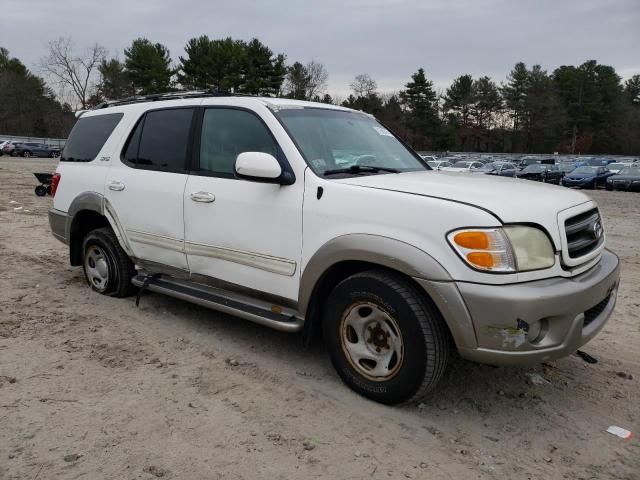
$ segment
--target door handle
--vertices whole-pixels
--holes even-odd
[[[199,191],[198,192],[194,192],[190,193],[190,196],[191,200],[198,202],[205,203],[210,203],[214,201],[215,201],[215,195],[211,193],[207,192]]]
[[[124,183],[116,181],[112,181],[108,186],[109,189],[115,191],[121,191],[125,189],[125,187]]]

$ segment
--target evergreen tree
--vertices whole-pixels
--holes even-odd
[[[429,146],[429,139],[436,136],[439,124],[438,113],[438,99],[433,87],[433,83],[426,78],[424,69],[420,68],[417,72],[412,75],[412,80],[405,85],[406,89],[400,92],[400,98],[403,104],[407,109],[405,121],[406,125],[414,135],[414,139],[413,143],[415,148],[424,148]]]
[[[239,89],[240,92],[258,95],[274,95],[279,92],[286,73],[285,58],[282,54],[275,57],[270,49],[256,38],[254,38],[249,43],[244,46],[245,51],[243,69],[243,81]]]
[[[123,63],[116,59],[105,60],[101,62],[98,68],[100,79],[98,86],[98,94],[103,99],[112,100],[131,96],[134,92]]]
[[[457,78],[453,81],[451,86],[447,89],[444,98],[443,109],[445,113],[454,115],[458,121],[457,124],[467,128],[470,124],[470,117],[472,106],[474,101],[473,80],[471,75],[466,74]]]
[[[154,44],[145,38],[138,38],[132,42],[132,46],[124,51],[125,59],[125,65],[128,76],[136,93],[140,95],[168,92],[171,87],[171,78],[174,72],[171,67],[171,62],[169,50],[159,42]]]
[[[624,90],[632,105],[640,106],[640,75],[635,75],[629,79],[625,83]]]
[[[501,87],[501,92],[506,106],[510,111],[513,122],[513,127],[516,131],[520,129],[522,124],[526,122],[526,92],[528,87],[529,73],[525,64],[520,61],[509,74],[507,78],[507,83]]]

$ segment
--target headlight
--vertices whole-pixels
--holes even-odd
[[[526,226],[515,226],[505,226],[504,231],[509,239],[514,252],[518,271],[527,271],[548,268],[554,265],[555,261],[555,257],[554,250],[550,241],[544,232],[537,228]]]
[[[449,233],[447,237],[448,241],[467,264],[474,268],[488,272],[505,273],[528,271],[552,267],[555,262],[554,250],[547,236],[537,228],[525,226],[506,226],[502,228],[476,229],[467,229],[459,230]]]

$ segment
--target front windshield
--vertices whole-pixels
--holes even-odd
[[[458,168],[468,168],[471,166],[472,162],[466,161],[457,161],[453,166],[453,167]]]
[[[636,167],[628,167],[623,169],[618,173],[621,175],[636,175],[640,176],[640,166]]]
[[[499,164],[493,163],[488,163],[479,168],[479,170],[483,170],[490,171],[496,170],[499,166]]]
[[[524,172],[540,172],[545,171],[547,166],[538,164],[534,164],[526,167],[523,171]]]
[[[612,170],[620,170],[625,167],[625,165],[620,163],[612,163],[607,166],[607,169]]]
[[[436,168],[439,166],[439,162],[435,161],[429,161],[427,162],[429,166],[435,169]]]
[[[597,172],[597,167],[589,166],[581,166],[574,170],[572,173],[579,174],[592,174]]]
[[[393,134],[372,118],[362,113],[318,108],[287,108],[274,112],[297,145],[306,161],[316,174],[322,175],[331,170],[356,167],[374,167],[394,169],[402,172],[406,171],[425,170],[430,169],[398,140]],[[360,170],[353,173],[378,173]]]

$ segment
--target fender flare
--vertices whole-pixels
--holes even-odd
[[[305,266],[301,278],[298,300],[299,312],[306,312],[308,306],[316,286],[323,276],[333,265],[345,261],[363,261],[383,266],[403,273],[411,277],[445,282],[452,281],[451,276],[441,264],[426,252],[412,245],[399,240],[379,235],[363,234],[347,234],[330,240],[317,250]]]
[[[67,214],[67,220],[65,233],[70,242],[71,234],[71,229],[75,215],[79,212],[88,210],[93,211],[106,218],[125,252],[131,257],[133,257],[133,252],[126,236],[124,230],[117,217],[115,211],[108,200],[101,193],[90,191],[85,191],[74,198],[69,207]]]

